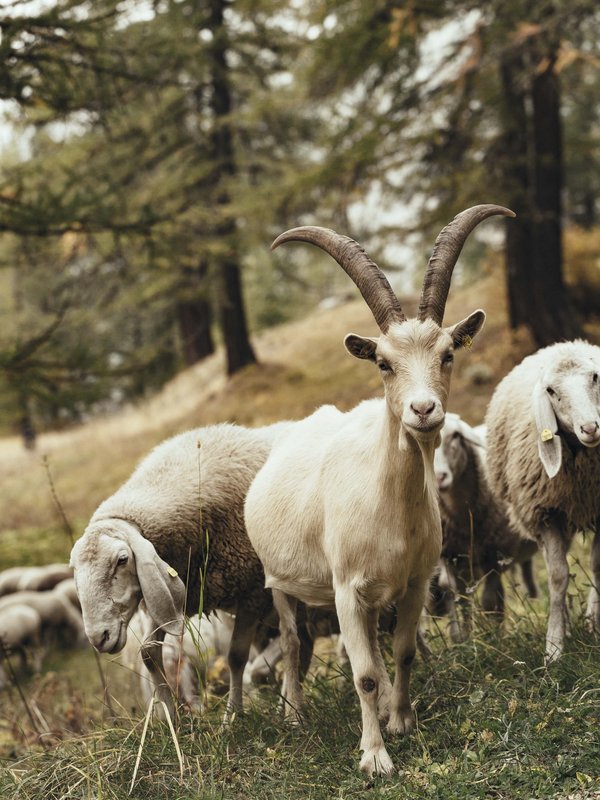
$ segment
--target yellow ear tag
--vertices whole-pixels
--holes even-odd
[[[542,430],[540,435],[541,441],[545,442],[550,441],[554,438],[554,435],[550,429],[546,428]]]
[[[469,349],[472,347],[473,341],[472,336],[471,338],[468,334],[463,337],[462,342],[462,347]]]
[[[178,573],[173,567],[169,566],[167,566],[167,571],[170,576],[174,577],[178,577]]]

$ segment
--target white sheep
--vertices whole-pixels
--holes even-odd
[[[193,430],[165,441],[145,457],[124,485],[98,507],[80,540],[75,543],[71,556],[87,636],[97,651],[115,653],[122,649],[127,638],[127,626],[142,599],[154,623],[153,633],[143,647],[142,654],[156,684],[157,696],[172,710],[171,692],[165,683],[160,644],[166,633],[181,636],[184,616],[218,609],[235,612],[235,626],[229,653],[230,683],[229,705],[233,710],[242,708],[242,677],[257,625],[272,613],[272,594],[264,588],[264,570],[248,539],[243,520],[243,503],[248,486],[265,460],[275,437],[285,429],[285,422],[255,430],[224,424]]]
[[[42,621],[42,631],[44,639],[47,644],[52,644],[57,641],[66,646],[82,647],[86,642],[85,633],[81,614],[63,594],[54,590],[47,591],[19,591],[0,598],[0,612],[14,605],[31,607],[38,613]]]
[[[504,613],[504,591],[501,574],[510,564],[517,563],[524,566],[524,576],[530,595],[535,596],[537,592],[531,569],[531,558],[538,547],[529,538],[525,539],[510,525],[503,509],[491,494],[485,474],[485,431],[470,426],[456,414],[447,413],[441,433],[441,443],[435,452],[434,467],[438,487],[443,537],[442,556],[449,586],[450,633],[453,641],[462,641],[471,628],[470,597],[477,582],[483,579],[482,607],[487,612]],[[458,618],[453,598],[455,591],[458,596],[458,601],[464,617],[464,627]]]
[[[0,596],[23,590],[43,591],[51,589],[59,582],[72,576],[73,572],[69,566],[61,563],[38,566],[21,566],[9,568],[0,572]]]
[[[42,656],[41,647],[41,637],[42,621],[37,611],[27,605],[13,604],[0,610],[0,661],[14,654],[19,655],[22,669],[30,660],[34,672],[39,673],[41,669]],[[0,688],[4,688],[9,682],[6,672],[0,664]]]
[[[293,717],[301,713],[303,698],[298,675],[299,644],[295,616],[297,599],[314,606],[335,606],[362,710],[361,769],[369,773],[390,774],[394,768],[383,742],[378,717],[389,717],[388,731],[407,734],[415,724],[409,696],[409,676],[415,652],[417,629],[430,578],[441,551],[441,528],[432,459],[446,409],[454,351],[470,344],[486,318],[480,309],[452,327],[441,328],[452,271],[465,239],[477,223],[494,214],[514,216],[508,209],[489,205],[465,210],[440,233],[427,268],[417,319],[408,320],[383,273],[353,239],[316,227],[296,228],[278,237],[273,246],[290,241],[309,241],[332,255],[358,286],[382,333],[378,339],[349,334],[344,343],[351,355],[377,364],[383,379],[386,399],[365,401],[346,414],[326,405],[282,434],[249,490],[246,502],[246,524],[249,537],[261,559],[279,616],[284,663],[284,698],[287,712]],[[392,689],[377,641],[378,611],[395,603],[398,619],[394,634],[395,681]]]
[[[550,606],[545,651],[547,663],[557,659],[563,651],[567,621],[566,595],[569,577],[567,553],[575,533],[580,530],[595,530],[591,560],[593,585],[590,591],[587,612],[590,625],[600,631],[600,446],[600,348],[582,340],[549,346],[526,358],[503,379],[494,392],[486,416],[488,436],[487,466],[490,485],[496,496],[506,504],[510,520],[522,534],[537,541],[543,549],[548,572]]]

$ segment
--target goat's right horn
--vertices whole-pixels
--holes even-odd
[[[383,272],[371,259],[356,241],[332,230],[316,226],[303,226],[288,230],[277,237],[271,246],[273,250],[283,243],[294,241],[301,241],[316,245],[333,257],[355,283],[372,313],[379,328],[385,334],[392,323],[405,321],[406,317],[396,296]]]
[[[424,280],[418,314],[419,321],[430,318],[441,327],[443,321],[444,311],[453,270],[467,237],[478,224],[489,217],[495,215],[515,217],[515,213],[508,208],[491,204],[484,204],[469,208],[458,214],[438,235],[428,264]]]

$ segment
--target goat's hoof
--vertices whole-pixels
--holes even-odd
[[[412,709],[407,709],[391,713],[387,727],[387,731],[392,734],[397,735],[407,736],[413,731],[415,723],[415,718]]]
[[[591,614],[587,615],[585,619],[585,623],[586,629],[591,636],[600,636],[600,614]]]
[[[384,746],[367,750],[364,752],[360,762],[360,770],[371,776],[375,774],[387,776],[392,774],[394,770],[393,764]]]
[[[561,657],[563,652],[562,647],[554,646],[546,651],[544,660],[544,664],[546,668],[559,661]]]

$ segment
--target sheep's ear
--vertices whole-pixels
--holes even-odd
[[[177,636],[182,634],[184,620],[183,616],[185,593],[185,586],[175,570],[159,557],[152,543],[146,539],[135,528],[129,528],[125,536],[135,558],[137,575],[148,612],[158,627],[169,633]]]
[[[549,396],[542,381],[538,381],[533,390],[532,407],[537,433],[538,451],[543,466],[549,478],[555,477],[561,468],[562,458],[562,445],[561,438],[557,434],[558,428],[557,419]]]
[[[375,355],[378,342],[378,338],[365,337],[361,337],[355,334],[349,333],[344,340],[344,344],[349,353],[355,357],[361,359],[366,359],[375,361]]]
[[[452,337],[455,349],[466,348],[470,348],[473,340],[484,324],[486,316],[484,310],[477,310],[461,321],[452,326],[445,329],[448,334]]]

